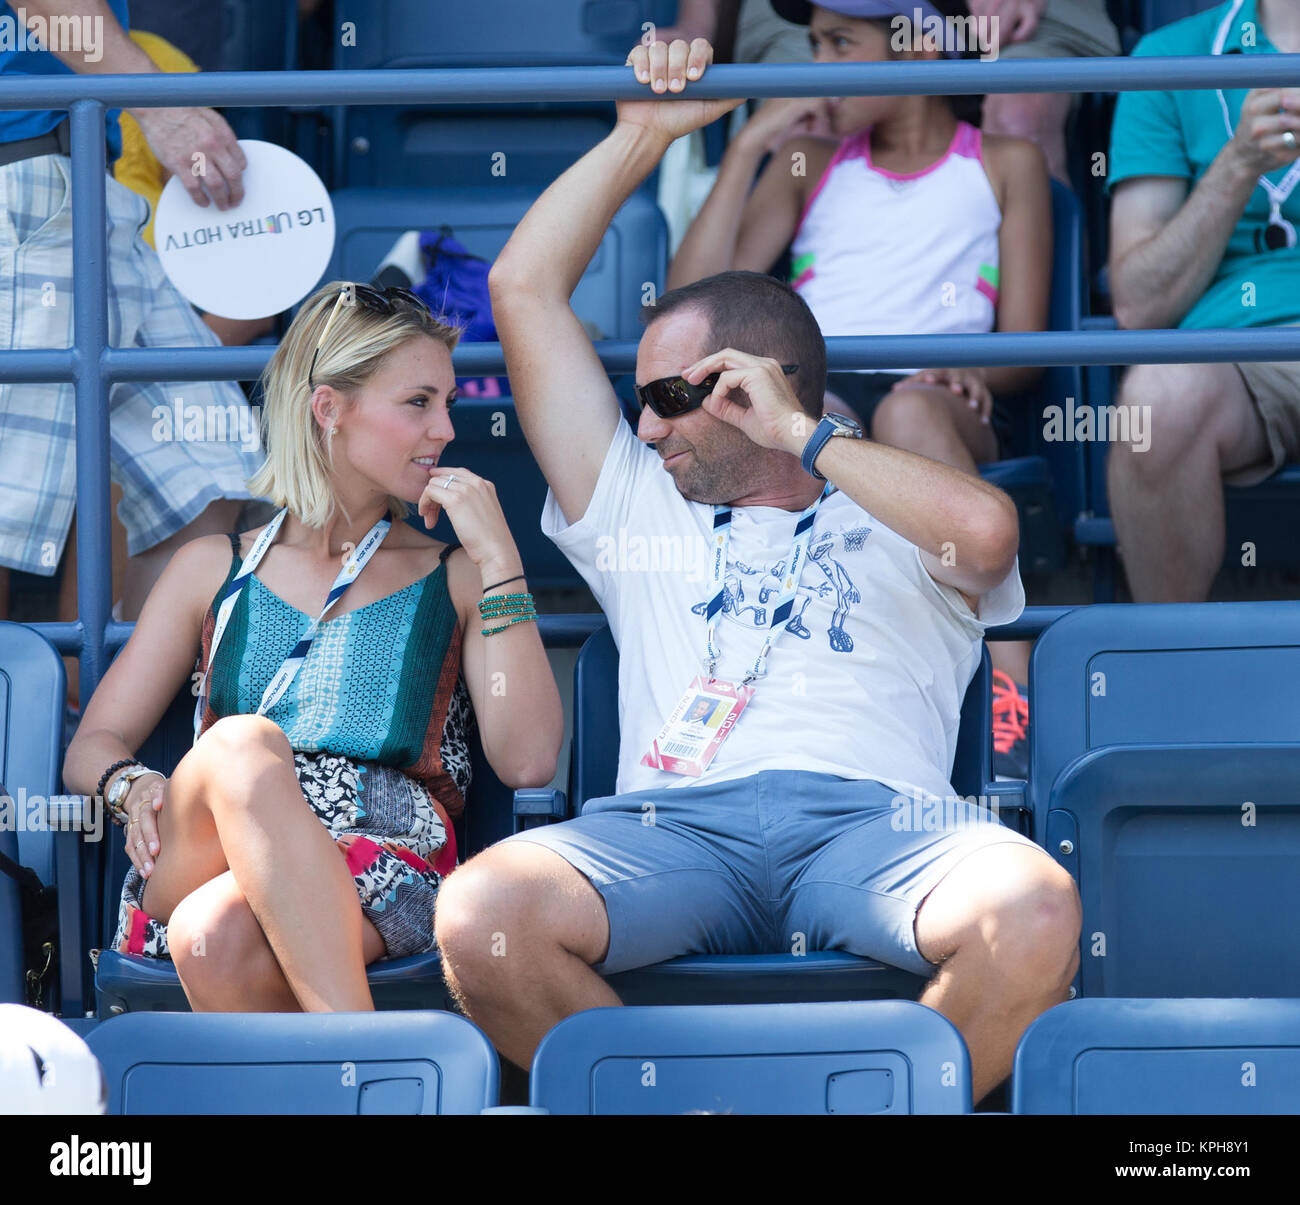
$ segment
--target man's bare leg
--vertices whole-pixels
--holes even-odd
[[[1022,138],[1035,142],[1043,152],[1050,175],[1070,188],[1066,149],[1065,127],[1069,116],[1071,97],[1068,93],[1031,94],[989,94],[985,99],[982,110],[982,130],[991,134]]]
[[[1232,364],[1137,365],[1125,376],[1118,399],[1121,406],[1141,408],[1142,443],[1130,438],[1111,447],[1108,465],[1108,493],[1120,551],[1133,599],[1140,602],[1204,602],[1224,557],[1225,519],[1222,480],[1224,474],[1262,462],[1267,456],[1266,430],[1239,373]]]
[[[586,878],[550,848],[525,842],[511,842],[483,851],[449,876],[440,889],[437,904],[436,929],[447,984],[461,1010],[483,1029],[503,1056],[526,1070],[542,1037],[564,1017],[585,1009],[620,1005],[620,999],[590,967],[605,958],[610,932],[603,900]]]
[[[63,555],[58,603],[58,619],[62,622],[76,622],[79,615],[77,538],[77,520],[74,512]],[[111,583],[110,600],[116,602],[121,596],[128,560],[126,551],[127,537],[125,529],[117,517],[117,507],[122,497],[122,488],[114,482],[110,484],[111,559]],[[66,655],[63,659],[67,676],[69,705],[80,707],[79,688],[79,658]]]
[[[187,542],[205,535],[222,534],[233,530],[244,504],[241,500],[220,499],[210,503],[196,519],[165,540],[128,560],[123,585],[123,619],[129,622],[138,618],[146,597],[160,576],[174,552]]]
[[[946,1016],[962,1033],[971,1056],[973,1099],[977,1103],[1011,1073],[1016,1044],[1031,1021],[1046,1009],[1067,999],[1070,983],[1077,969],[1081,911],[1073,879],[1044,852],[1012,842],[977,850],[958,863],[929,894],[918,911],[914,929],[920,954],[940,968],[919,1000]]]

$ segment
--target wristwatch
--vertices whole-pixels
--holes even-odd
[[[157,774],[161,777],[161,772],[150,769],[136,762],[118,776],[109,787],[105,796],[105,801],[109,811],[120,824],[126,816],[122,805],[134,781],[147,774]]]
[[[801,463],[804,470],[819,480],[825,480],[825,476],[815,469],[815,460],[829,439],[838,436],[859,439],[863,438],[862,430],[855,420],[838,414],[825,414],[822,418],[805,446],[801,456]]]

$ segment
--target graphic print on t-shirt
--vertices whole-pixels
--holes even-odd
[[[875,780],[904,795],[948,796],[962,699],[980,661],[984,628],[1011,622],[1022,610],[1025,596],[1015,567],[971,609],[956,590],[934,581],[917,547],[840,491],[828,496],[817,513],[790,618],[796,621],[772,651],[772,682],[756,683],[757,693],[712,763],[698,779],[642,765],[641,756],[679,702],[689,709],[705,688],[684,692],[701,673],[707,625],[700,603],[710,591],[710,572],[693,577],[672,562],[630,564],[622,558],[622,543],[670,541],[683,548],[699,538],[712,543],[714,507],[684,499],[656,453],[639,440],[630,424],[621,421],[613,434],[594,494],[582,518],[570,524],[549,491],[540,525],[590,585],[619,647],[620,746],[616,793],[700,786],[776,769]],[[739,506],[733,512],[728,565],[723,575],[728,611],[716,634],[724,680],[736,681],[753,666],[780,595],[776,574],[787,569],[797,515],[775,507]],[[617,559],[600,561],[603,541],[616,547]],[[816,740],[790,738],[815,729]],[[852,637],[852,651],[837,633]]]
[[[825,531],[813,534],[808,551],[808,560],[800,580],[794,609],[786,629],[787,633],[808,641],[813,633],[802,620],[814,597],[834,602],[831,621],[825,632],[832,652],[852,652],[855,644],[845,625],[853,605],[861,603],[861,593],[842,562],[834,554],[837,538],[846,552],[860,552],[871,530],[869,526],[859,525],[840,532]],[[767,603],[779,594],[787,566],[788,556],[768,567],[752,567],[740,561],[729,561],[723,589],[722,616],[747,627],[766,628],[769,620]],[[706,600],[691,607],[693,614],[703,615],[708,608]]]

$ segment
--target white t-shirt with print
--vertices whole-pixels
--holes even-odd
[[[769,769],[802,770],[881,782],[899,792],[948,796],[962,699],[980,659],[982,630],[1017,618],[1025,602],[1018,567],[980,600],[977,618],[955,589],[936,583],[920,561],[920,551],[839,491],[824,500],[817,514],[791,622],[776,642],[752,699],[702,777],[683,776],[642,765],[640,759],[693,678],[704,671],[712,506],[684,499],[658,456],[620,419],[586,514],[570,526],[548,490],[541,526],[588,583],[607,618],[620,653],[618,793],[719,782]],[[765,637],[800,512],[749,505],[733,509],[723,611],[717,627],[718,677],[737,684],[753,664]]]

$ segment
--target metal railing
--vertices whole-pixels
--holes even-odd
[[[0,382],[75,383],[76,470],[78,506],[78,621],[33,625],[63,653],[79,655],[82,699],[87,699],[102,676],[109,657],[128,637],[132,625],[111,622],[108,386],[123,381],[250,380],[260,374],[272,352],[267,348],[137,349],[108,345],[105,149],[105,111],[111,107],[483,104],[641,99],[647,94],[623,66],[229,73],[171,75],[0,77],[0,109],[67,109],[71,117],[75,341],[69,348],[0,351]],[[803,96],[973,94],[992,92],[1072,92],[1299,86],[1300,54],[1243,56],[883,63],[844,65],[717,66],[687,91],[694,98]],[[1049,332],[948,336],[883,336],[828,339],[828,367],[876,367],[921,361],[938,366],[1097,364],[1300,359],[1300,328],[1264,330]],[[499,344],[460,345],[453,358],[457,375],[494,375],[505,371]],[[597,616],[543,616],[542,633],[553,644],[575,644]],[[623,341],[596,345],[603,363],[612,372],[627,371],[635,361],[635,343]],[[1033,635],[1058,616],[1063,608],[1035,608],[1000,635]]]

